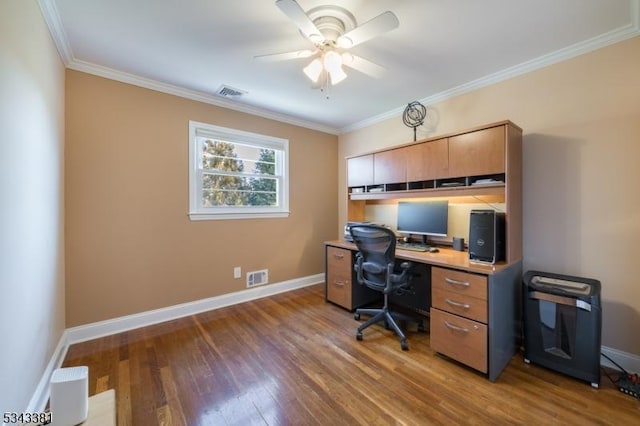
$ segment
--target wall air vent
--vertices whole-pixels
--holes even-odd
[[[247,278],[247,286],[248,288],[266,284],[268,283],[268,268],[263,270],[248,272],[246,276]]]
[[[241,90],[237,89],[229,86],[223,85],[217,90],[217,95],[224,97],[231,98],[236,98],[246,94],[248,92]]]

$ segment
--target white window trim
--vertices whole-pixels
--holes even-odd
[[[189,120],[189,217],[192,221],[215,220],[244,219],[279,218],[288,217],[290,213],[289,208],[289,165],[288,140],[280,138],[232,129]],[[221,139],[226,141],[247,144],[253,144],[260,147],[273,148],[284,152],[284,156],[282,176],[282,187],[280,191],[280,205],[273,207],[241,207],[205,208],[200,205],[201,195],[201,188],[198,170],[200,153],[197,147],[197,136],[204,136]]]

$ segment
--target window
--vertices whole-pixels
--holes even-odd
[[[189,121],[189,156],[190,208],[189,215],[192,220],[204,220],[227,219],[288,217],[288,207],[288,140],[225,128],[198,122]]]

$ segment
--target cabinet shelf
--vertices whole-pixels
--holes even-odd
[[[474,186],[443,187],[437,188],[394,191],[366,192],[353,192],[349,194],[351,200],[375,200],[401,198],[416,198],[439,197],[469,196],[472,195],[505,195],[505,183],[498,184],[490,184]]]
[[[401,183],[369,185],[358,186],[349,188],[350,200],[374,200],[394,198],[442,197],[468,195],[505,195],[505,174],[495,174],[487,175],[452,178],[433,179]]]

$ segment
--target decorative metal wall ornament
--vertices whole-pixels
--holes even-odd
[[[417,139],[417,134],[416,129],[424,123],[425,118],[427,114],[427,108],[419,102],[413,101],[408,104],[403,113],[403,121],[406,126],[413,128],[414,132],[414,141],[418,140]]]

